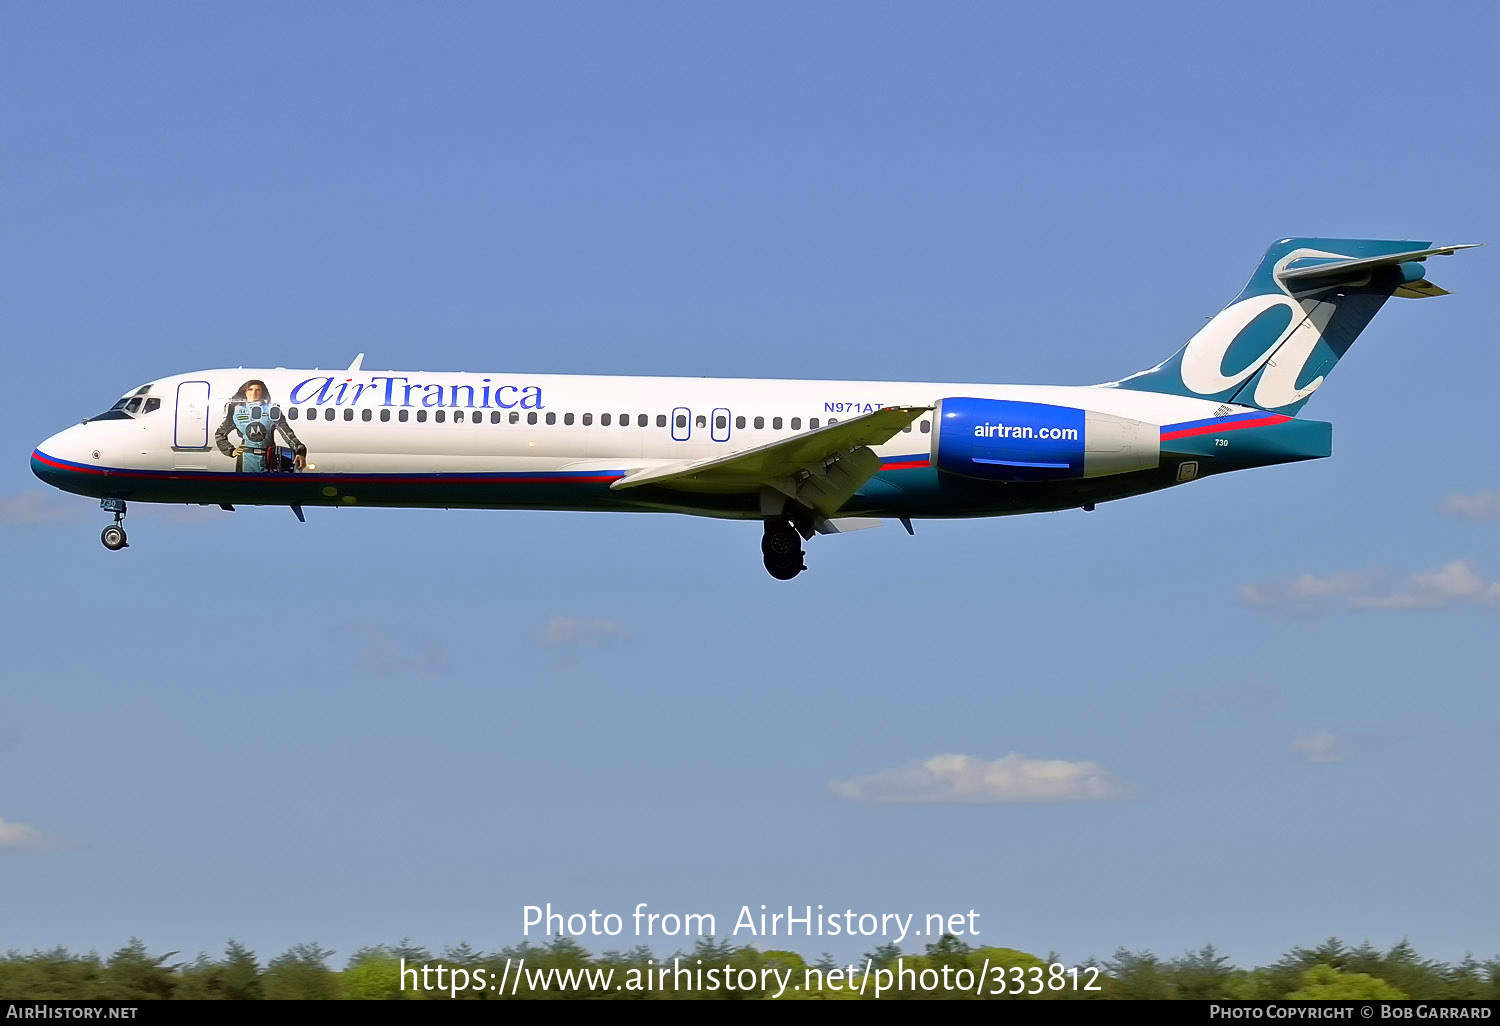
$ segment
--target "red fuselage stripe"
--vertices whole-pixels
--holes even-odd
[[[1159,437],[1162,442],[1181,438],[1209,434],[1217,434],[1237,430],[1274,425],[1286,422],[1293,418],[1275,414],[1261,418],[1224,423],[1206,425],[1163,434]]]

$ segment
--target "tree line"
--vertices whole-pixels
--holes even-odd
[[[64,950],[10,951],[0,958],[0,998],[42,1000],[195,1000],[360,999],[485,1000],[517,998],[760,999],[774,996],[775,986],[709,991],[690,986],[600,992],[562,986],[558,972],[614,969],[618,977],[678,964],[698,969],[743,970],[741,980],[762,979],[767,969],[821,981],[841,966],[828,954],[810,963],[794,952],[743,947],[710,938],[701,939],[689,950],[660,956],[645,947],[592,954],[570,938],[558,937],[545,944],[525,943],[484,954],[463,943],[436,953],[408,942],[361,948],[336,969],[333,952],[315,943],[300,943],[265,961],[232,939],[221,956],[183,959],[178,952],[154,953],[137,938],[107,957]],[[1020,1000],[1206,999],[1500,999],[1500,956],[1483,962],[1468,956],[1454,965],[1423,958],[1404,941],[1383,952],[1366,943],[1354,947],[1332,938],[1314,947],[1295,947],[1273,964],[1248,969],[1236,967],[1210,945],[1170,959],[1119,948],[1110,958],[1079,963],[1099,967],[1095,991],[1054,986]],[[896,970],[898,966],[931,980],[965,970],[976,980],[986,966],[1000,969],[1013,984],[1004,995],[984,987],[986,999],[1016,999],[1014,981],[1047,981],[1049,964],[1064,962],[1053,954],[1043,959],[1015,949],[971,946],[947,934],[920,953],[907,953],[891,943],[860,956],[856,967]],[[492,989],[418,990],[409,974],[403,990],[400,967],[443,964],[500,979],[508,961],[511,973],[523,958],[530,973],[509,977],[503,995]],[[973,991],[904,987],[884,993],[880,999],[979,998]],[[848,987],[816,986],[782,995],[804,999],[857,999]]]

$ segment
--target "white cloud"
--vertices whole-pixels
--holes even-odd
[[[383,675],[413,672],[442,673],[448,670],[451,662],[447,650],[440,641],[425,635],[387,624],[369,620],[349,621],[335,628],[335,635],[351,642],[356,665],[365,672]]]
[[[1312,608],[1329,599],[1355,595],[1369,588],[1378,577],[1373,571],[1342,571],[1323,579],[1307,573],[1289,583],[1270,582],[1243,584],[1240,589],[1241,598],[1251,605]]]
[[[1350,751],[1345,741],[1326,729],[1321,729],[1298,737],[1292,743],[1293,752],[1306,761],[1316,763],[1330,763],[1343,761],[1350,757]]]
[[[1116,779],[1096,763],[1030,759],[1014,752],[997,760],[985,760],[965,755],[937,755],[917,765],[830,784],[833,794],[849,800],[885,803],[1012,803],[1121,799],[1132,796],[1135,789]]]
[[[579,619],[557,616],[547,623],[542,633],[542,641],[549,646],[566,647],[602,646],[622,639],[628,635],[623,625],[614,620],[598,618]]]
[[[1471,496],[1457,493],[1446,496],[1440,507],[1442,512],[1476,521],[1500,521],[1500,495],[1489,491],[1482,491]]]
[[[42,847],[46,840],[41,832],[25,824],[8,822],[0,818],[0,850],[30,849]]]
[[[0,526],[25,527],[74,521],[92,512],[101,518],[100,524],[108,523],[107,514],[97,513],[97,505],[82,497],[47,491],[33,490],[10,496],[0,496]],[[130,504],[131,516],[156,517],[175,523],[193,523],[222,519],[231,515],[214,505],[138,503]]]
[[[0,526],[32,526],[73,520],[89,508],[87,501],[77,497],[71,498],[52,492],[34,490],[11,496],[0,496]]]
[[[1459,604],[1489,604],[1500,603],[1500,582],[1486,580],[1478,575],[1466,561],[1457,559],[1430,573],[1412,575],[1398,590],[1385,595],[1360,595],[1352,598],[1351,602],[1355,607],[1396,609],[1409,608],[1438,608]]]
[[[1232,710],[1238,713],[1263,711],[1279,702],[1283,698],[1281,687],[1275,683],[1259,682],[1233,682],[1221,684],[1210,684],[1179,691],[1168,700],[1177,707],[1199,710]]]
[[[1271,582],[1243,584],[1239,590],[1240,599],[1252,605],[1299,611],[1314,611],[1338,600],[1353,609],[1393,609],[1440,608],[1463,604],[1500,604],[1500,582],[1484,578],[1465,560],[1454,560],[1431,572],[1414,574],[1393,590],[1377,588],[1379,575],[1373,572],[1341,572],[1322,578],[1307,574],[1289,583]]]
[[[131,504],[131,516],[141,515],[160,518],[172,524],[193,524],[216,521],[226,523],[233,523],[229,519],[233,514],[220,508],[216,505],[142,503]]]

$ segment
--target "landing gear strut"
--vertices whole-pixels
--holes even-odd
[[[101,541],[106,548],[112,551],[117,551],[128,546],[127,535],[122,525],[126,512],[126,504],[124,500],[116,499],[102,499],[100,505],[102,510],[114,514],[114,524],[106,527],[101,533]]]
[[[804,562],[804,553],[801,546],[802,538],[788,521],[780,519],[767,519],[761,546],[766,569],[771,576],[779,580],[790,580],[806,569]]]

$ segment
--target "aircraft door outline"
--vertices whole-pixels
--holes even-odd
[[[692,415],[690,409],[683,407],[677,407],[672,410],[671,429],[671,436],[674,441],[687,441],[691,438],[692,422]]]
[[[731,428],[730,411],[726,408],[715,408],[710,416],[711,439],[715,442],[727,442],[730,437]]]
[[[204,451],[210,449],[209,440],[210,421],[209,406],[210,383],[202,380],[180,382],[177,388],[174,419],[173,450]]]

